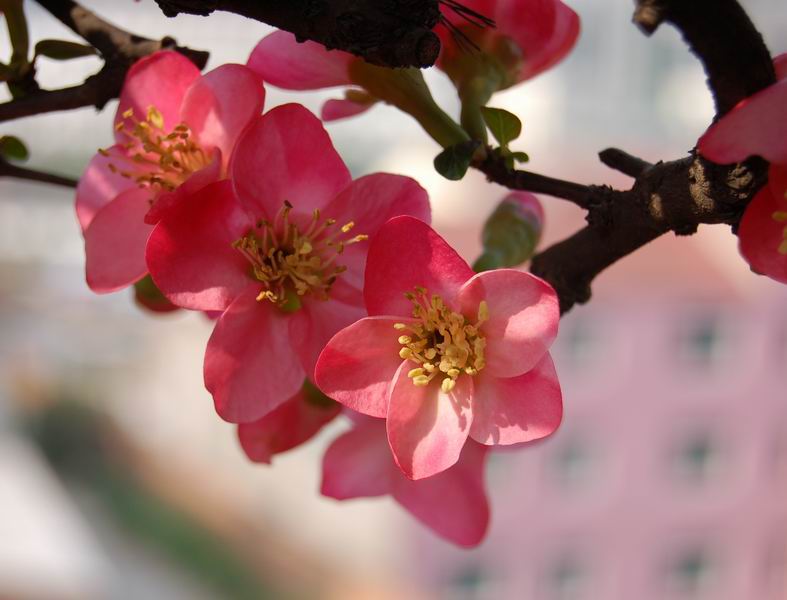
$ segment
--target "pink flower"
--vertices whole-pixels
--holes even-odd
[[[207,184],[224,177],[237,139],[250,120],[262,110],[265,93],[257,77],[243,65],[224,65],[204,75],[187,59],[176,52],[162,51],[138,61],[129,71],[121,95],[115,122],[115,145],[98,153],[90,162],[77,187],[76,211],[85,239],[87,283],[93,291],[101,293],[116,291],[146,276],[145,245],[153,226],[164,212]]]
[[[787,54],[782,54],[774,60],[778,82],[740,102],[736,107],[708,129],[698,142],[698,148],[701,154],[712,161],[722,164],[739,162],[753,155],[759,155],[771,162],[768,184],[756,194],[744,213],[738,230],[740,251],[753,270],[783,283],[787,283]]]
[[[442,11],[453,27],[438,28],[442,49],[437,65],[449,75],[460,88],[467,81],[480,77],[496,80],[493,91],[501,90],[532,78],[560,62],[572,50],[580,31],[579,17],[572,9],[559,0],[460,0],[465,7],[495,21],[495,27],[479,27],[450,7],[450,3],[441,4]],[[467,39],[481,49],[481,54],[468,48]]]
[[[480,443],[508,445],[543,438],[557,429],[562,417],[562,399],[557,377],[548,349],[557,334],[559,311],[556,293],[547,283],[525,272],[505,268],[475,274],[467,264],[429,225],[411,217],[400,217],[387,222],[370,246],[363,294],[369,316],[336,333],[320,355],[315,372],[315,383],[325,394],[357,412],[386,420],[389,445],[400,468],[411,479],[430,477],[455,464],[468,437]]]
[[[204,369],[205,382],[221,417],[236,424],[259,420],[298,392],[305,377],[311,376],[318,352],[336,331],[363,316],[362,288],[368,236],[373,236],[386,220],[402,213],[429,219],[428,194],[411,178],[379,173],[353,180],[319,120],[302,106],[289,103],[254,119],[239,140],[231,167],[231,181],[215,183],[201,190],[188,202],[172,208],[151,233],[147,248],[147,262],[154,281],[170,301],[183,308],[222,312],[207,346]]]
[[[341,406],[323,395],[308,382],[294,396],[257,421],[238,425],[238,436],[242,447],[251,461],[269,464],[273,456],[294,448],[308,441],[325,425],[341,413]]]
[[[384,426],[382,420],[359,417],[353,429],[337,438],[327,450],[323,462],[322,494],[340,500],[362,497],[373,497],[389,494],[416,518],[443,538],[461,546],[470,547],[478,545],[486,533],[489,521],[489,507],[484,486],[483,470],[486,457],[486,447],[472,442],[466,444],[454,466],[426,480],[413,481],[405,477],[393,462],[385,438]]]

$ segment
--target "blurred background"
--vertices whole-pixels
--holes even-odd
[[[318,496],[321,451],[348,423],[336,421],[310,444],[275,458],[273,466],[254,465],[244,457],[232,426],[219,420],[202,385],[202,355],[212,325],[199,314],[148,315],[134,305],[130,293],[94,296],[84,284],[82,243],[69,190],[2,179],[0,183],[0,599],[427,598],[557,600],[670,599],[787,599],[787,288],[751,274],[736,252],[736,240],[725,227],[703,228],[693,238],[664,237],[601,274],[590,305],[576,308],[563,320],[554,355],[564,388],[565,420],[556,436],[524,450],[494,453],[487,476],[492,510],[491,533],[477,550],[458,550],[430,534],[389,498],[338,502]],[[702,133],[714,114],[700,66],[669,26],[647,39],[629,23],[633,4],[625,0],[567,0],[582,18],[583,34],[568,60],[535,80],[496,96],[492,104],[516,113],[524,121],[524,134],[513,148],[529,152],[532,170],[567,179],[627,187],[631,182],[597,162],[596,152],[613,145],[651,161],[682,157]],[[471,262],[479,253],[478,226],[505,192],[473,172],[461,183],[441,179],[430,166],[438,148],[410,119],[385,105],[357,118],[327,126],[355,176],[382,170],[414,176],[430,191],[437,229]],[[230,15],[165,19],[152,1],[85,0],[84,4],[132,31],[156,38],[172,34],[181,44],[211,51],[211,66],[242,61],[268,28]],[[4,123],[1,131],[27,141],[32,166],[77,177],[97,148],[111,144],[112,104],[100,115],[89,109]],[[782,0],[743,0],[774,54],[787,51],[787,8]],[[53,87],[77,83],[98,68],[98,60],[87,58],[63,63],[40,60],[41,83]],[[565,237],[583,223],[582,213],[560,200],[545,198],[547,243]],[[74,37],[32,1],[28,9],[32,39]],[[330,93],[286,93],[268,87],[268,106],[298,100],[317,112]],[[434,69],[426,74],[440,103],[455,114],[459,107],[448,79]]]

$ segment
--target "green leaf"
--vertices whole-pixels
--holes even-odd
[[[0,155],[3,159],[17,161],[26,161],[29,157],[29,153],[27,148],[23,142],[18,138],[14,136],[4,136],[0,138]]]
[[[177,309],[163,294],[155,284],[149,274],[142,279],[138,281],[134,284],[134,298],[139,305],[153,312],[160,313],[164,313],[171,312]]]
[[[529,162],[529,155],[524,152],[518,151],[513,153],[512,151],[511,156],[516,162],[523,163]]]
[[[45,39],[38,42],[35,46],[35,56],[45,56],[52,59],[59,60],[68,60],[92,55],[96,54],[95,49],[91,46],[64,40]]]
[[[500,145],[504,147],[520,136],[522,128],[521,122],[517,116],[505,110],[491,107],[482,107],[481,112],[487,126]]]
[[[542,212],[537,199],[531,195],[511,194],[501,202],[485,223],[482,232],[483,253],[472,266],[478,272],[500,268],[515,267],[527,261],[534,253],[541,236],[542,226]]]
[[[434,167],[441,175],[450,180],[461,180],[467,172],[473,157],[475,151],[479,146],[481,142],[474,140],[468,140],[449,147],[435,157],[434,162]]]

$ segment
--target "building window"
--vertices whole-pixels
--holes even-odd
[[[673,597],[690,599],[707,597],[715,574],[715,568],[711,553],[706,549],[698,546],[684,549],[668,559],[666,574],[666,587],[669,594]]]
[[[578,600],[589,597],[589,570],[586,564],[575,554],[567,554],[557,558],[552,564],[548,565],[543,577],[541,586],[543,591],[540,595],[545,600]]]
[[[696,315],[685,320],[678,334],[678,356],[682,364],[688,364],[695,368],[706,369],[717,363],[723,354],[725,346],[719,319],[714,316]]]
[[[703,484],[714,478],[718,473],[722,464],[722,452],[718,440],[708,432],[696,432],[682,438],[673,448],[670,458],[671,470],[676,479],[690,484]]]
[[[550,478],[557,482],[561,487],[570,488],[586,487],[593,481],[598,469],[598,453],[587,440],[580,437],[569,437],[558,445],[551,456],[548,465]]]

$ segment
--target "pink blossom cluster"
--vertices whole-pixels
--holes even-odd
[[[430,226],[428,193],[410,177],[380,172],[353,179],[319,119],[299,104],[286,104],[264,112],[266,82],[296,89],[353,84],[352,67],[359,59],[312,44],[296,44],[289,34],[279,32],[261,41],[246,65],[225,64],[203,75],[182,55],[165,50],[137,62],[128,73],[115,120],[115,144],[95,154],[77,189],[76,210],[85,240],[87,284],[97,293],[111,292],[146,281],[163,295],[157,307],[199,310],[216,320],[204,359],[204,380],[221,418],[237,425],[241,446],[252,461],[268,463],[277,454],[305,443],[342,412],[352,427],[333,441],[324,456],[322,494],[339,500],[388,494],[438,534],[464,547],[479,544],[488,528],[489,507],[483,478],[488,449],[531,442],[553,433],[562,419],[562,395],[549,349],[558,331],[559,305],[553,288],[535,276],[512,268],[476,273]],[[497,30],[472,42],[495,60],[495,90],[528,79],[563,58],[578,34],[577,16],[558,0],[489,0],[472,6],[510,24],[521,22],[506,16],[510,11],[532,10],[536,18],[520,20],[525,25]],[[326,120],[359,112],[377,99],[356,90],[347,101],[328,102],[322,113]],[[440,66],[456,78],[462,68],[456,37],[445,37]],[[505,46],[507,61],[494,53]]]

